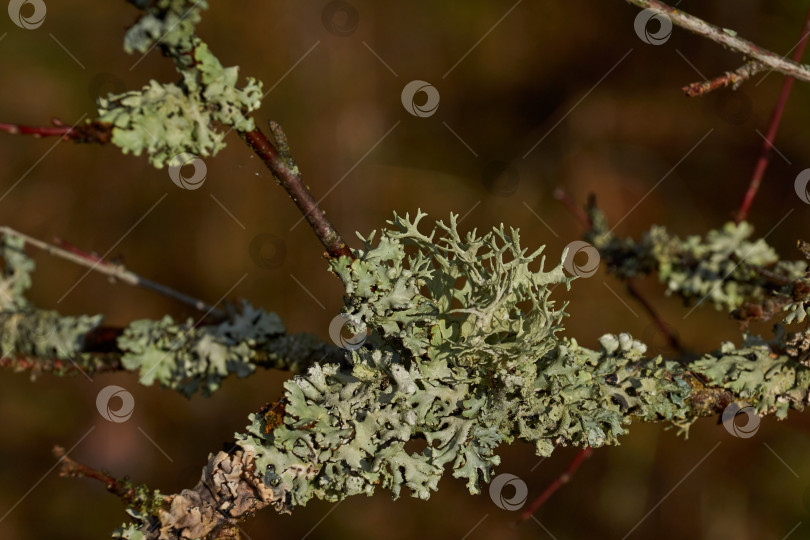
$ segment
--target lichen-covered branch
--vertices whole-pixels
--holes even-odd
[[[647,347],[627,334],[605,334],[597,351],[583,347],[571,338],[560,336],[564,311],[550,299],[551,287],[571,284],[560,264],[547,269],[540,250],[531,253],[521,246],[517,230],[500,227],[479,238],[474,232],[461,237],[454,218],[425,235],[417,228],[424,215],[414,217],[396,217],[375,243],[372,233],[354,257],[332,260],[332,268],[346,286],[348,316],[357,329],[371,332],[363,347],[348,354],[344,365],[318,363],[286,383],[283,398],[251,416],[246,433],[237,434],[234,452],[213,454],[197,487],[164,498],[169,509],[148,515],[139,514],[116,533],[117,537],[159,539],[206,537],[267,505],[286,513],[314,498],[333,501],[382,489],[427,499],[449,466],[454,477],[463,479],[472,493],[478,492],[500,462],[497,447],[517,439],[533,442],[539,455],[548,455],[558,446],[598,447],[616,443],[632,422],[670,422],[684,430],[699,417],[716,414],[734,401],[746,401],[759,413],[785,417],[789,408],[803,409],[810,390],[810,369],[787,351],[788,336],[781,332],[770,342],[750,335],[738,347],[728,343],[688,365],[645,355]],[[406,450],[408,441],[423,439],[428,444],[420,453]]]
[[[722,229],[710,231],[704,237],[692,236],[682,240],[659,226],[654,226],[637,242],[631,239],[617,237],[610,229],[603,213],[593,206],[589,210],[592,227],[584,237],[600,250],[602,263],[621,280],[654,273],[666,287],[667,294],[677,294],[687,303],[703,304],[708,301],[718,308],[733,312],[741,321],[769,319],[781,311],[789,311],[786,322],[802,322],[810,305],[810,280],[807,275],[807,260],[780,260],[776,253],[763,239],[751,240],[754,228],[748,223],[726,223]],[[810,253],[810,249],[802,248],[806,258]]]
[[[625,0],[629,3],[643,9],[649,9],[655,13],[665,16],[674,24],[702,37],[706,38],[741,54],[756,63],[748,68],[758,70],[769,69],[805,82],[810,82],[810,67],[789,59],[765,49],[737,35],[736,31],[716,26],[658,0]],[[737,73],[736,77],[740,77],[742,73]]]
[[[102,316],[63,316],[54,311],[41,310],[30,304],[23,294],[30,286],[34,263],[23,251],[26,239],[6,229],[0,240],[0,255],[6,265],[0,275],[0,367],[27,372],[33,377],[42,373],[65,375],[80,373],[90,376],[99,372],[126,370],[136,372],[142,384],[150,385],[156,383],[189,395],[199,390],[209,394],[217,389],[223,379],[232,373],[244,378],[260,367],[301,371],[314,362],[339,362],[342,357],[341,349],[321,342],[312,334],[287,334],[279,316],[244,302],[238,307],[231,307],[223,319],[212,325],[190,319],[177,323],[169,315],[158,321],[138,320],[121,330],[102,327]]]

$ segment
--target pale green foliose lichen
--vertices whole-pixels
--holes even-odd
[[[159,168],[165,164],[181,166],[186,160],[177,156],[188,154],[203,157],[214,155],[223,148],[225,133],[220,128],[225,127],[239,131],[249,131],[256,127],[248,114],[259,108],[262,97],[261,83],[249,77],[243,87],[238,86],[238,66],[223,67],[204,42],[195,35],[195,27],[200,18],[200,12],[207,7],[206,2],[193,2],[182,0],[167,0],[152,3],[145,13],[127,33],[124,46],[127,51],[146,53],[157,45],[174,60],[182,80],[177,84],[152,81],[141,89],[100,98],[98,104],[99,120],[113,125],[112,140],[125,153],[146,154],[153,165]]]
[[[258,350],[285,333],[285,329],[277,314],[258,309],[245,302],[241,312],[235,313],[228,321],[212,326],[197,326],[192,318],[178,325],[169,315],[159,321],[145,320],[132,322],[118,339],[118,344],[123,353],[122,364],[126,369],[138,372],[141,384],[150,385],[157,381],[164,387],[169,387],[190,395],[201,389],[206,396],[217,390],[222,380],[231,373],[243,378],[253,373],[256,367],[255,358]]]
[[[742,346],[738,347],[729,342],[723,344],[721,349],[691,363],[690,368],[705,377],[710,384],[728,389],[741,399],[749,402],[760,415],[775,413],[779,419],[787,418],[789,408],[802,409],[808,404],[808,389],[810,389],[810,369],[796,358],[786,354],[779,354],[773,351],[782,348],[783,333],[780,331],[772,344],[756,336],[747,336]]]
[[[756,303],[776,294],[791,295],[791,289],[780,290],[780,283],[792,282],[805,276],[807,261],[781,261],[774,250],[762,239],[752,240],[753,228],[749,223],[727,223],[720,229],[710,231],[704,237],[694,236],[681,239],[659,226],[652,227],[639,242],[616,237],[607,225],[603,213],[592,208],[590,214],[593,226],[585,238],[599,249],[604,263],[621,279],[657,272],[660,281],[665,285],[667,294],[676,294],[689,303],[712,303],[716,308],[731,311],[746,303]]]
[[[686,417],[689,385],[671,373],[678,365],[658,358],[642,361],[646,347],[626,334],[603,336],[599,353],[581,347],[573,340],[557,339],[564,313],[549,298],[552,286],[570,284],[559,263],[547,271],[539,249],[531,254],[521,247],[517,230],[500,227],[480,237],[473,232],[461,237],[454,217],[427,235],[418,230],[421,212],[412,220],[395,216],[391,229],[383,231],[376,245],[371,234],[353,260],[343,258],[332,261],[332,269],[345,282],[347,313],[355,328],[364,327],[372,333],[363,347],[348,354],[349,366],[317,365],[285,384],[283,423],[275,424],[272,415],[253,414],[246,434],[236,435],[242,446],[256,449],[257,470],[285,501],[284,510],[316,497],[335,501],[354,494],[371,494],[377,487],[388,488],[396,498],[405,487],[415,497],[428,498],[449,464],[455,477],[465,479],[471,492],[478,492],[482,482],[488,482],[499,459],[495,452],[499,444],[519,438],[535,443],[539,454],[548,456],[556,445],[600,446],[616,442],[631,417],[679,422]],[[405,447],[423,440],[421,451]]]

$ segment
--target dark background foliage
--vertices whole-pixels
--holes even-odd
[[[545,244],[552,263],[581,232],[580,225],[551,194],[560,185],[579,202],[593,191],[620,234],[636,236],[657,223],[683,235],[702,233],[731,219],[745,190],[783,77],[757,77],[741,89],[688,100],[680,86],[739,66],[740,57],[678,29],[664,46],[645,45],[632,30],[637,10],[619,0],[378,3],[352,0],[359,23],[340,37],[323,23],[324,1],[213,3],[199,30],[222,61],[262,80],[270,92],[255,119],[282,123],[308,183],[339,230],[357,247],[353,232],[380,228],[393,212],[425,210],[438,219],[460,212],[465,227],[488,228],[501,222],[520,227],[526,246]],[[202,189],[184,192],[142,158],[124,156],[113,147],[84,146],[5,135],[0,138],[0,211],[3,223],[45,240],[58,236],[88,250],[120,256],[136,272],[214,303],[228,291],[279,313],[291,331],[311,331],[328,340],[328,323],[341,307],[341,286],[326,270],[321,247],[286,196],[234,133],[226,150],[206,162],[209,174]],[[659,425],[635,425],[620,447],[598,449],[570,483],[538,512],[537,519],[512,528],[515,513],[499,509],[487,494],[472,496],[448,474],[429,503],[407,497],[392,503],[388,492],[335,504],[315,502],[288,517],[265,511],[243,525],[250,538],[539,538],[625,538],[706,538],[771,539],[808,537],[806,494],[810,480],[808,420],[793,412],[786,422],[766,418],[753,439],[735,439],[709,418],[694,425],[687,441]],[[171,493],[194,484],[207,455],[247,424],[246,415],[279,396],[286,373],[262,372],[247,380],[230,380],[209,400],[140,386],[128,375],[29,380],[24,374],[0,373],[0,538],[102,538],[125,519],[120,502],[92,481],[58,479],[52,445],[76,446],[73,457]],[[40,28],[26,32],[0,15],[0,121],[45,125],[54,115],[68,124],[93,113],[97,94],[176,78],[172,66],[155,51],[142,59],[122,53],[122,34],[137,12],[124,2],[48,2],[47,20]],[[775,155],[750,219],[759,232],[767,238],[785,257],[796,258],[795,240],[805,235],[809,212],[793,191],[793,179],[806,165],[810,86],[796,84],[776,146],[785,159]],[[123,325],[136,318],[196,315],[173,301],[90,274],[60,301],[86,270],[37,253],[38,268],[31,297],[38,305],[71,314],[104,312],[109,324]],[[629,331],[662,354],[672,354],[645,314],[616,280],[602,271],[554,295],[570,303],[566,332],[591,347],[604,332]],[[785,55],[798,39],[806,7],[802,2],[753,0],[685,1],[679,6]],[[692,312],[648,279],[638,284],[691,351],[707,351],[739,336],[734,322],[708,306]],[[500,469],[523,478],[532,498],[561,473],[577,450],[563,448],[541,461],[528,444],[505,446]],[[99,389],[115,382],[135,394],[135,415],[122,425],[106,422],[94,408]],[[427,119],[410,116],[399,101],[402,87],[414,78],[431,82],[442,95],[438,112]],[[274,234],[284,242],[277,268],[262,268],[251,257],[249,245],[259,234]],[[130,229],[164,194],[168,194],[137,227]],[[332,30],[352,24],[339,13]],[[470,50],[511,8],[515,8],[474,49]]]

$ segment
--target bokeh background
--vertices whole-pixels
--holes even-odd
[[[638,237],[653,223],[683,235],[703,233],[730,220],[748,183],[783,77],[761,75],[740,89],[688,100],[679,87],[739,66],[740,57],[678,28],[663,46],[645,45],[632,28],[637,9],[619,0],[416,2],[390,3],[350,0],[357,20],[322,0],[214,3],[198,29],[222,61],[264,81],[269,93],[255,119],[281,122],[312,191],[338,228],[357,247],[353,231],[370,232],[396,212],[426,211],[438,219],[459,212],[464,227],[488,228],[501,222],[520,227],[526,246],[545,244],[552,260],[583,231],[577,221],[552,195],[561,186],[579,203],[593,192],[620,234]],[[61,237],[87,250],[121,257],[132,270],[212,303],[228,292],[279,313],[290,331],[310,331],[328,340],[328,324],[342,306],[341,284],[327,272],[320,245],[285,194],[234,134],[218,157],[206,159],[208,175],[202,188],[184,192],[142,157],[124,156],[116,148],[0,134],[0,222],[42,239]],[[694,424],[687,441],[662,425],[634,425],[619,447],[597,449],[571,482],[538,511],[536,520],[512,527],[516,514],[497,507],[486,493],[474,496],[448,474],[429,503],[405,497],[393,502],[387,492],[334,504],[315,502],[287,517],[265,511],[243,525],[249,538],[467,538],[700,538],[773,539],[810,537],[807,491],[810,479],[808,419],[793,411],[786,422],[766,417],[754,438],[734,438],[710,418]],[[73,457],[171,493],[195,483],[207,455],[245,427],[247,414],[279,396],[286,373],[261,372],[248,379],[229,379],[214,397],[186,399],[170,391],[141,387],[129,374],[30,381],[25,374],[0,373],[0,538],[104,538],[125,519],[121,503],[94,481],[58,478],[50,448],[55,444],[73,447]],[[126,2],[47,1],[47,19],[37,30],[22,30],[0,15],[0,122],[47,125],[53,116],[69,124],[93,114],[98,93],[139,87],[150,79],[175,80],[174,68],[156,50],[141,59],[122,52],[122,34],[138,13]],[[796,84],[776,144],[777,149],[750,220],[785,257],[798,257],[794,241],[807,237],[810,209],[794,194],[793,179],[807,164],[810,85]],[[103,312],[109,325],[124,325],[137,318],[196,315],[172,300],[89,275],[59,302],[86,270],[35,252],[38,267],[30,297],[37,305],[70,314]],[[657,352],[673,355],[638,304],[603,270],[554,296],[570,302],[567,332],[591,347],[602,333],[629,331]],[[783,0],[684,0],[679,7],[731,29],[783,55],[797,43],[808,3]],[[689,311],[650,278],[638,284],[691,351],[707,351],[740,337],[734,322],[711,306]],[[527,443],[503,447],[501,471],[520,476],[534,498],[563,471],[577,450],[563,447],[542,461]],[[104,421],[94,407],[98,391],[111,383],[126,387],[136,398],[135,415],[122,425]],[[438,111],[425,119],[408,114],[399,97],[404,84],[417,79],[432,83],[441,95]],[[264,246],[263,256],[281,264],[265,269],[250,256],[250,242],[260,234],[274,234],[283,242]],[[165,194],[147,217],[127,232]]]

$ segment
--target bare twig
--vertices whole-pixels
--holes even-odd
[[[735,219],[737,223],[746,219],[765,173],[771,158],[773,145],[793,84],[793,78],[787,77],[784,82],[776,105],[772,114],[767,132],[764,138],[762,149],[750,182]],[[810,33],[810,10],[808,10],[802,30],[799,42],[794,51],[793,60],[798,63],[803,55]]]
[[[641,8],[650,10],[657,14],[664,15],[674,24],[687,30],[742,54],[748,58],[763,65],[763,69],[770,69],[805,82],[810,82],[810,68],[795,61],[787,59],[738,36],[736,32],[718,27],[658,0],[624,0],[629,3]]]
[[[59,472],[59,476],[65,478],[69,477],[78,478],[86,477],[94,479],[102,482],[107,490],[120,498],[126,504],[133,502],[137,494],[135,486],[130,481],[117,479],[109,474],[78,462],[69,457],[63,447],[56,445],[52,451],[54,456],[58,458],[60,463]]]
[[[537,497],[521,515],[518,521],[520,523],[528,519],[563,485],[569,482],[571,478],[576,472],[584,460],[591,456],[592,452],[591,446],[580,449],[566,470]]]
[[[278,124],[271,123],[271,128],[275,136],[279,149],[272,144],[258,127],[252,131],[240,133],[252,150],[259,156],[304,215],[305,219],[326,248],[329,257],[335,258],[345,256],[352,258],[352,253],[326,216],[303,181],[297,167],[289,155],[287,147],[286,138]]]
[[[284,132],[278,124],[271,122],[270,127],[275,140],[275,145],[257,128],[251,132],[239,132],[250,148],[259,156],[301,211],[310,226],[326,248],[329,257],[353,256],[351,251],[321,209],[302,179],[296,164],[291,157]],[[0,123],[0,132],[41,137],[57,136],[75,142],[104,144],[112,138],[112,125],[97,121],[89,122],[72,128],[64,125],[57,120],[53,120],[54,127],[39,127]],[[141,286],[146,286],[143,278],[139,278]],[[114,276],[125,281],[124,277]]]
[[[564,189],[560,187],[557,187],[554,192],[554,197],[562,202],[582,225],[582,226],[588,229],[592,228],[592,224],[586,212],[580,207],[576,203]]]
[[[83,366],[69,360],[39,356],[35,358],[29,356],[19,357],[3,355],[0,359],[0,368],[18,372],[25,372],[35,377],[43,373],[55,373],[65,375],[75,375],[81,373],[90,376],[100,373],[126,371],[121,362],[121,358],[120,354],[103,354],[93,355],[92,360],[83,362]]]
[[[739,68],[733,71],[729,71],[718,77],[709,81],[691,83],[681,89],[690,97],[695,97],[702,96],[718,88],[730,86],[735,90],[744,82],[756,74],[766,69],[760,62],[747,62]],[[792,78],[786,79],[792,81]]]
[[[72,246],[69,250],[52,245],[5,226],[0,226],[0,234],[20,237],[28,244],[44,251],[51,255],[65,259],[130,285],[137,286],[160,293],[190,306],[202,312],[210,314],[218,318],[225,318],[225,313],[206,303],[164,285],[142,277],[128,270],[122,265],[110,263],[96,256],[84,252]]]
[[[660,332],[666,339],[671,348],[679,353],[683,352],[682,346],[678,338],[669,328],[657,312],[654,307],[641,293],[636,287],[632,279],[628,279],[626,283],[626,288],[628,292],[636,301],[640,303],[653,321]]]
[[[53,118],[54,127],[28,126],[4,123],[0,123],[0,132],[23,135],[31,135],[37,138],[55,136],[81,143],[93,143],[104,144],[110,141],[112,134],[112,126],[104,122],[94,121],[81,124],[74,127],[67,126],[58,120]]]

